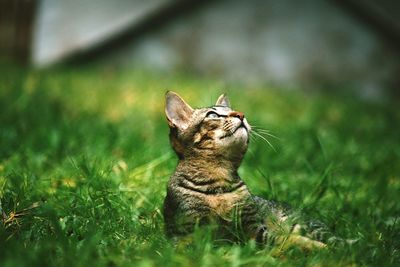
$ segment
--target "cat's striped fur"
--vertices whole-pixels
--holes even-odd
[[[289,237],[292,243],[305,247],[323,247],[324,244],[293,233],[299,231],[299,225],[293,221],[294,215],[286,205],[252,195],[246,185],[239,176],[237,171],[243,158],[248,146],[251,128],[243,113],[232,110],[225,94],[220,96],[215,106],[208,108],[192,109],[183,99],[173,92],[166,92],[166,114],[168,123],[170,127],[170,139],[172,147],[178,156],[179,161],[175,171],[169,181],[164,206],[165,229],[167,236],[172,237],[184,236],[192,233],[196,225],[213,223],[218,226],[217,237],[236,241],[246,241],[252,238],[262,245],[274,239],[280,241]]]

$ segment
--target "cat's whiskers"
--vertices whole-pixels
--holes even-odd
[[[264,141],[276,152],[276,149],[275,148],[268,139],[259,133],[255,131],[252,131],[251,134],[253,134],[254,139],[255,137],[259,137],[260,139]]]
[[[261,134],[264,134],[274,138],[278,140],[282,140],[281,139],[270,132],[270,131],[263,128],[259,126],[251,125],[252,130]]]
[[[253,125],[251,125],[250,137],[252,135],[253,135],[253,139],[259,138],[265,142],[276,152],[276,150],[272,144],[267,138],[267,137],[263,135],[266,135],[273,138],[280,140],[278,137],[270,133],[271,132],[259,126]]]
[[[232,122],[228,121],[226,122],[225,122],[223,126],[223,130],[227,132],[227,134],[225,135],[229,136],[233,134],[234,134],[234,133],[236,129],[234,129],[234,124]]]
[[[278,140],[282,140],[280,138],[268,132],[266,132],[259,130],[254,130],[257,132],[261,134],[264,134],[270,137],[274,138]]]
[[[226,121],[224,124],[224,128],[228,129],[232,127],[232,123],[230,121]]]

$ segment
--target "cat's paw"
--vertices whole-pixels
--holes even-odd
[[[303,250],[309,251],[321,249],[325,249],[327,246],[326,244],[319,241],[313,240],[307,237],[294,233],[284,236],[279,236],[275,238],[275,241],[280,250],[286,250],[291,247],[297,247],[302,249]]]

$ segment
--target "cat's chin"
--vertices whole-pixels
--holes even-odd
[[[237,128],[233,135],[234,137],[238,138],[245,137],[247,140],[248,136],[248,131],[245,126],[241,126]]]
[[[225,142],[228,142],[229,144],[228,146],[235,150],[236,149],[242,149],[245,147],[247,147],[248,141],[248,132],[246,128],[247,127],[241,126],[237,128],[234,133],[226,138]]]

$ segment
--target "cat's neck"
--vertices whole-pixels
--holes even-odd
[[[240,164],[235,162],[219,158],[186,158],[179,161],[177,166],[176,171],[183,173],[190,176],[199,176],[213,178],[218,177],[227,179],[231,179],[235,180],[239,178],[237,170]]]

